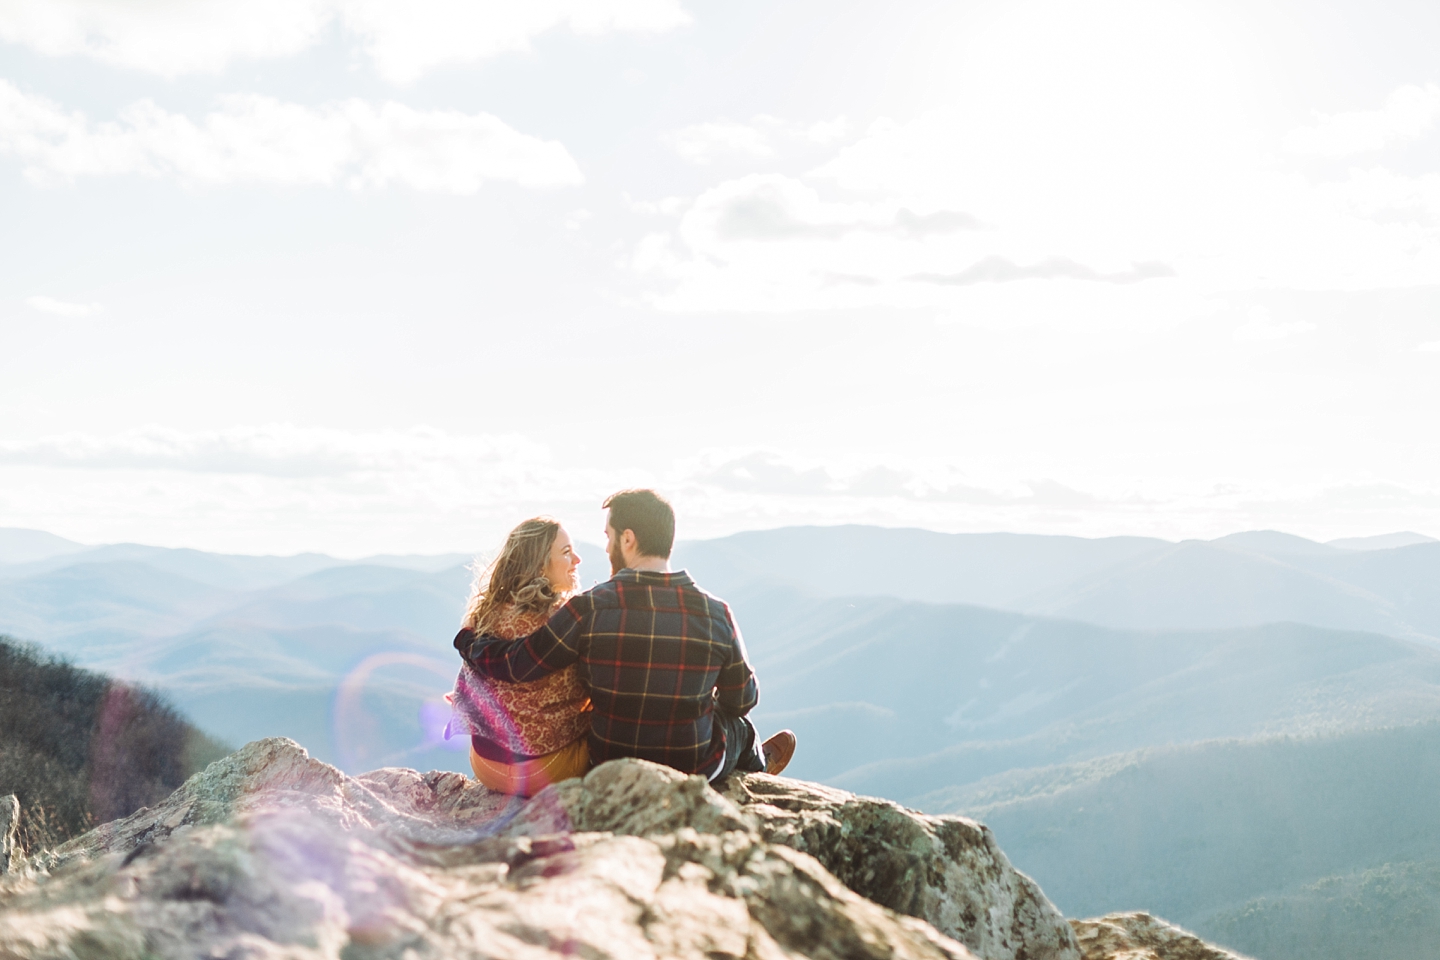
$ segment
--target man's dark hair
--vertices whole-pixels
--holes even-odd
[[[668,501],[651,489],[629,489],[612,494],[601,506],[610,510],[609,523],[619,535],[628,529],[634,532],[639,552],[645,556],[669,558],[673,547],[675,531],[675,518],[673,509]]]

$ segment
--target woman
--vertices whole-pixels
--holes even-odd
[[[510,795],[532,796],[547,785],[584,774],[589,768],[588,736],[592,706],[574,665],[529,683],[510,683],[483,677],[465,663],[460,672],[454,692],[448,696],[455,714],[447,733],[468,731],[471,735],[471,764],[477,780],[491,789]],[[509,535],[496,560],[477,575],[461,629],[513,639],[535,632],[577,587],[576,568],[581,562],[566,531],[552,518],[540,517],[522,522]]]

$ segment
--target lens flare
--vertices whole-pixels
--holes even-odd
[[[331,715],[333,740],[337,764],[351,774],[382,766],[401,765],[423,751],[433,749],[444,741],[443,709],[439,691],[450,684],[455,668],[453,661],[413,653],[387,652],[367,656],[344,676],[337,688]]]

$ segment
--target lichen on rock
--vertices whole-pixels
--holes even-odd
[[[1206,942],[1182,929],[1144,912],[1110,913],[1100,918],[1071,921],[1083,952],[1083,960],[1247,960],[1240,955]]]
[[[1075,956],[1078,950],[1070,927],[1033,880],[1012,868],[987,826],[959,816],[934,817],[916,813],[889,801],[855,795],[803,781],[757,774],[730,780],[724,794],[757,816],[759,830],[766,841],[809,853],[852,890],[895,911],[921,918],[964,943],[979,956],[1004,960]]]

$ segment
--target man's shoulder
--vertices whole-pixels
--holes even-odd
[[[728,603],[717,595],[704,589],[696,583],[692,579],[688,585],[688,591],[693,593],[704,599],[707,603],[717,608],[723,609],[728,611],[729,607]]]
[[[692,613],[707,616],[728,623],[733,623],[733,618],[728,603],[718,596],[703,589],[692,579],[688,578],[682,589],[682,594],[685,598],[687,606]]]
[[[729,605],[722,599],[698,586],[686,570],[663,573],[648,573],[627,569],[619,572],[609,580],[594,586],[582,596],[588,596],[595,607],[626,607],[649,600],[644,588],[667,587],[667,596],[678,596],[684,610],[691,615],[712,617],[719,620],[732,621]],[[674,599],[665,601],[666,606],[674,604]]]

